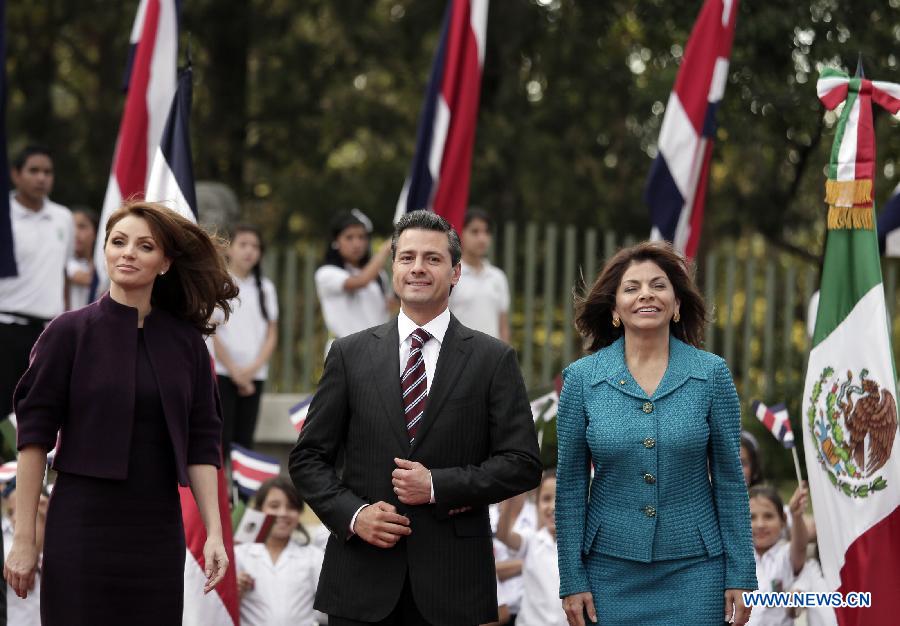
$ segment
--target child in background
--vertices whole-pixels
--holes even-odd
[[[748,488],[752,487],[762,482],[762,471],[759,452],[759,445],[755,437],[750,433],[746,431],[741,431],[740,440],[740,458],[744,479]]]
[[[496,537],[515,552],[516,557],[524,559],[522,570],[524,589],[521,607],[516,620],[516,626],[567,626],[567,619],[559,598],[560,581],[557,554],[555,514],[556,482],[556,470],[546,470],[543,475],[537,494],[537,530],[517,532],[513,530],[513,525],[525,501],[525,493],[502,503]]]
[[[326,355],[333,340],[387,322],[390,315],[389,307],[392,292],[387,288],[388,281],[383,269],[387,260],[391,255],[391,239],[386,240],[373,256],[370,249],[371,223],[365,215],[355,209],[336,214],[330,224],[331,238],[321,265],[315,272],[314,279],[324,321],[330,336],[326,349]]]
[[[239,297],[231,301],[232,313],[227,323],[220,324],[212,338],[223,416],[223,447],[226,453],[233,441],[250,450],[253,446],[253,440],[261,396],[268,372],[268,365],[277,341],[278,302],[274,286],[270,280],[262,276],[260,266],[264,247],[259,229],[248,224],[234,226],[227,254],[230,272],[239,288]]]
[[[41,556],[44,542],[46,518],[49,499],[47,492],[42,489],[39,497],[35,529],[35,543],[38,553],[38,570],[35,575],[34,586],[24,599],[19,597],[11,586],[6,585],[7,623],[11,626],[41,626],[41,620],[40,616]],[[14,478],[4,491],[7,514],[10,521],[10,529],[14,531],[14,526],[16,503],[16,488]],[[12,547],[12,532],[9,539],[4,541],[4,557]]]
[[[66,267],[66,274],[68,281],[68,295],[67,310],[74,310],[87,305],[100,294],[91,293],[92,288],[96,288],[96,274],[93,263],[93,255],[99,221],[99,215],[91,209],[84,207],[73,207],[72,212],[75,229],[74,248],[74,255],[68,261]]]
[[[243,626],[314,626],[322,616],[312,608],[324,555],[322,551],[310,544],[309,535],[300,523],[300,517],[304,504],[290,480],[282,476],[265,481],[255,495],[254,506],[263,512],[275,516],[275,521],[264,543],[251,543],[234,546],[241,607],[240,621]],[[295,530],[305,537],[305,542],[302,546],[291,539]]]
[[[775,489],[767,486],[758,486],[751,488],[749,493],[751,520],[756,563],[756,574],[760,592],[788,592],[806,563],[807,528],[802,516],[808,502],[808,491],[804,483],[799,485],[790,499],[789,509],[793,522],[790,542],[781,538],[787,521],[782,500]],[[754,607],[748,626],[789,626],[794,623],[786,608],[766,607],[759,605]]]

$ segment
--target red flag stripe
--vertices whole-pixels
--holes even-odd
[[[277,476],[277,472],[273,473],[259,470],[248,466],[241,463],[232,458],[232,472],[253,480],[257,480],[261,482]]]
[[[900,569],[897,562],[897,556],[900,552],[900,506],[891,513],[854,540],[845,553],[844,564],[840,571],[841,585],[838,590],[844,594],[860,591],[871,592],[872,605],[866,608],[838,608],[836,612],[840,626],[889,626],[897,623],[896,593],[900,586]]]
[[[477,40],[471,25],[471,6],[469,1],[456,0],[453,5],[448,34],[445,71],[441,94],[451,112],[451,119],[444,148],[438,187],[432,205],[435,212],[449,221],[457,230],[461,231],[468,202],[472,156],[479,103],[481,74]]]
[[[130,97],[126,98],[126,104],[121,125],[120,136],[116,151],[114,170],[122,198],[127,198],[143,192],[148,169],[147,154],[149,116],[146,95],[149,83],[160,13],[160,0],[148,0],[141,38],[138,45],[129,88]]]

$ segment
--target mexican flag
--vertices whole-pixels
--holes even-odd
[[[881,273],[872,194],[875,158],[872,100],[894,113],[900,110],[900,86],[864,79],[826,70],[818,84],[819,97],[830,110],[844,104],[837,126],[825,196],[829,205],[828,228],[818,310],[803,397],[803,433],[809,484],[815,516],[822,571],[831,589],[844,592],[871,592],[870,608],[844,608],[836,610],[841,626],[878,626],[898,623],[896,595],[900,587],[900,444],[895,445],[898,430],[896,377]]]

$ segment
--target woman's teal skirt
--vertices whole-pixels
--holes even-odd
[[[586,566],[600,626],[655,625],[664,626],[721,626],[724,622],[724,559],[722,555],[710,558],[705,556],[643,563],[591,552],[586,559]]]

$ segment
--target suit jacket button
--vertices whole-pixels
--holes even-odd
[[[650,518],[655,517],[656,513],[656,511],[655,507],[648,505],[642,508],[642,510],[647,517]]]
[[[655,439],[651,437],[650,437],[643,439],[643,446],[648,449],[650,449],[654,447],[656,443]]]
[[[654,411],[654,406],[652,402],[648,401],[643,404],[642,408],[643,412],[647,414],[652,413],[653,409]]]
[[[648,484],[653,484],[657,481],[654,475],[650,473],[645,473],[643,476],[644,481]]]

